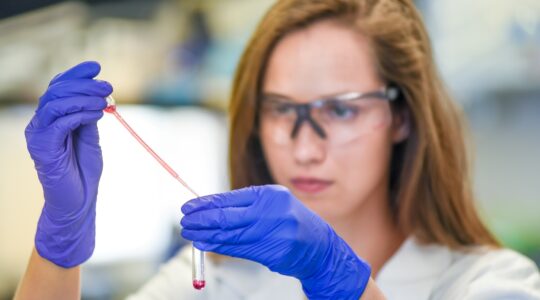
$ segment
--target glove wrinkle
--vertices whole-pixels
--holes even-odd
[[[368,265],[356,256],[354,252],[325,221],[305,206],[286,188],[278,185],[248,187],[230,192],[193,199],[184,204],[182,210],[185,214],[181,222],[183,226],[182,235],[186,239],[195,241],[194,245],[201,250],[212,251],[225,255],[252,260],[266,266],[269,270],[299,279],[306,295],[310,299],[359,299],[370,277],[371,271]],[[238,218],[234,206],[250,198],[252,203],[244,209],[247,216],[257,216],[248,220],[249,224],[245,227],[245,218]],[[214,220],[222,222],[222,226],[216,226]],[[216,206],[220,213],[216,218]],[[209,205],[214,201],[219,204]]]
[[[103,166],[97,122],[103,115],[102,109],[106,106],[105,97],[112,93],[112,87],[109,83],[92,79],[101,71],[97,62],[84,62],[56,76],[50,83],[45,93],[41,96],[35,113],[25,130],[27,148],[34,163],[37,174],[42,186],[45,202],[37,225],[35,245],[39,255],[61,267],[73,267],[86,261],[92,254],[95,247],[95,219],[98,188]]]

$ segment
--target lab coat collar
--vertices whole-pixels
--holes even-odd
[[[383,282],[387,283],[394,282],[410,282],[415,281],[430,280],[439,276],[452,264],[453,256],[451,251],[446,247],[435,244],[424,245],[419,243],[413,236],[407,238],[395,254],[387,261],[379,272],[376,278],[376,282]]]

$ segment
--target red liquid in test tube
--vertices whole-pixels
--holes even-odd
[[[187,189],[196,197],[200,196],[190,187],[189,187],[185,181],[181,179],[177,172],[176,172],[152,149],[146,143],[133,129],[123,118],[117,111],[115,100],[110,96],[106,98],[108,105],[104,110],[105,112],[113,114],[116,118],[128,131],[154,158],[169,174]],[[204,266],[204,252],[192,246],[192,281],[194,289],[200,290],[205,287]]]

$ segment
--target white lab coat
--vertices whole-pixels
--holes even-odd
[[[540,275],[537,267],[531,260],[509,249],[489,250],[483,248],[471,253],[452,251],[445,247],[437,245],[419,245],[414,238],[409,238],[383,267],[375,280],[388,299],[418,300],[437,299],[491,300],[500,299],[540,299]],[[206,260],[206,273],[207,287],[201,291],[194,290],[191,284],[191,250],[187,248],[182,250],[161,268],[158,274],[141,288],[139,292],[127,299],[131,300],[152,299],[176,299],[180,300],[211,299],[225,300],[230,299],[268,300],[272,299],[305,299],[299,280],[272,272],[263,266],[247,260],[232,259],[216,264],[209,259]]]

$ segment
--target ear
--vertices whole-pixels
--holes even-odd
[[[406,109],[402,109],[393,113],[392,136],[392,141],[396,144],[402,142],[408,138],[410,134],[411,127],[411,123],[410,112]]]

